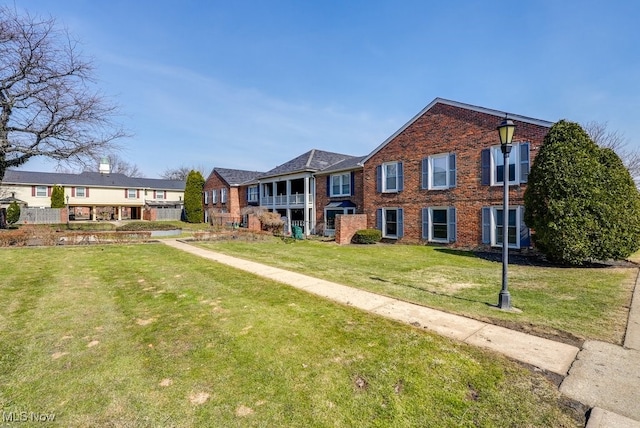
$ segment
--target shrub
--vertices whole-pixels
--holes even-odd
[[[199,171],[191,170],[186,181],[184,196],[184,206],[186,221],[190,223],[203,223],[204,213],[202,198],[203,190],[205,181],[202,175]]]
[[[259,215],[259,219],[262,225],[263,229],[270,231],[273,235],[281,234],[284,226],[284,223],[281,218],[280,214],[276,212],[263,212]]]
[[[180,229],[171,223],[159,222],[130,222],[116,228],[117,231],[140,231],[163,230],[169,230]]]
[[[51,192],[51,208],[65,208],[65,203],[64,188],[59,185],[54,185]]]
[[[612,150],[598,147],[578,124],[561,120],[550,129],[533,163],[524,197],[525,205],[525,222],[534,232],[533,239],[536,246],[549,260],[576,265],[591,260],[624,259],[640,247],[640,196],[631,176],[620,159]]]
[[[13,201],[9,206],[7,209],[6,216],[6,220],[8,224],[13,224],[17,222],[19,220],[21,211],[19,206],[16,201]]]
[[[381,241],[382,235],[381,231],[377,229],[365,229],[361,230],[357,230],[352,239],[352,243],[359,244],[373,244]]]

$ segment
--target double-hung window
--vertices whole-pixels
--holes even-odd
[[[88,197],[87,196],[87,194],[86,187],[76,187],[75,190],[75,197],[82,198]]]
[[[403,209],[399,208],[382,208],[377,210],[376,217],[377,228],[382,231],[382,236],[385,238],[397,239],[402,237],[404,229],[403,222]]]
[[[451,188],[456,186],[456,155],[453,153],[447,153],[443,154],[433,155],[422,160],[422,189],[441,190]]]
[[[249,202],[258,202],[259,200],[259,191],[258,186],[250,186],[248,187],[247,200]]]
[[[218,195],[217,189],[213,189],[212,192],[212,204],[217,204],[218,200],[217,194]]]
[[[36,186],[35,191],[35,196],[38,197],[47,197],[48,195],[47,186]]]
[[[422,238],[429,241],[447,243],[456,241],[456,209],[453,207],[431,207],[422,209]]]
[[[482,208],[482,243],[494,246],[501,246],[506,235],[509,248],[517,248],[528,247],[530,244],[530,231],[524,222],[524,207],[520,206],[518,207],[511,207],[507,210],[508,220],[507,230],[505,235],[503,222],[504,220],[504,211],[502,207],[486,207]]]
[[[222,188],[221,190],[220,188],[220,202],[223,204],[227,202],[227,190],[226,188]]]
[[[496,146],[481,151],[482,175],[481,180],[483,185],[503,185],[506,176],[510,185],[518,185],[527,182],[530,168],[530,143],[514,143],[508,158],[508,164],[505,169],[504,160],[504,156],[500,146]]]
[[[330,176],[330,197],[345,196],[351,196],[351,173],[344,173],[342,174],[335,174]]]
[[[203,193],[204,199],[204,201],[203,201],[206,206],[208,203],[208,198],[209,192],[205,190]]]
[[[399,192],[403,190],[403,162],[389,162],[377,166],[376,171],[377,192],[384,192],[388,193]]]
[[[127,198],[130,199],[136,199],[137,197],[137,189],[127,189]]]
[[[158,190],[157,189],[155,198],[158,199],[166,199],[166,192],[163,190]]]

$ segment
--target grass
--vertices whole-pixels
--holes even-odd
[[[505,427],[509,426],[548,427],[584,426],[584,417],[564,405],[557,389],[544,378],[498,355],[350,308],[336,305],[300,291],[192,256],[159,244],[1,249],[0,318],[0,403],[5,416],[15,411],[55,414],[55,424],[68,427],[239,426],[344,427],[370,426]]]
[[[479,258],[470,252],[456,251],[436,247],[401,245],[339,246],[333,243],[310,240],[285,243],[280,239],[259,242],[223,241],[200,243],[203,247],[340,283],[364,289],[481,320],[576,344],[586,339],[596,339],[618,344],[622,342],[637,269],[623,268],[567,268],[509,265],[509,288],[514,306],[523,312],[517,313],[495,310],[501,283],[501,264]]]

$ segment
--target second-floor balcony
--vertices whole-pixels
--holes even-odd
[[[290,206],[298,206],[302,207],[305,203],[305,195],[296,193],[297,194],[288,195],[262,196],[261,201],[261,206]],[[310,205],[314,202],[311,194],[307,195],[308,205]]]

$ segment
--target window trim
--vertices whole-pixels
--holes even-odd
[[[393,239],[401,239],[404,235],[404,216],[403,209],[399,207],[385,207],[383,208],[378,208],[376,213],[376,217],[377,227],[382,233],[382,238]],[[387,212],[396,210],[396,234],[387,234]]]
[[[138,198],[138,194],[137,189],[133,189],[129,188],[127,190],[127,199],[136,199]],[[133,196],[131,196],[132,194],[133,191]]]
[[[398,193],[403,191],[404,182],[403,161],[394,161],[392,162],[386,162],[377,166],[376,169],[376,183],[377,191],[381,193]],[[396,184],[395,188],[387,188],[387,167],[392,165],[396,165]]]
[[[253,186],[248,186],[247,191],[247,201],[250,202],[259,202],[259,188],[258,184]]]
[[[220,202],[221,204],[225,204],[227,201],[227,188],[221,188],[220,191]]]
[[[508,185],[519,185],[527,183],[531,165],[530,142],[518,142],[512,144],[512,149],[509,155],[509,165],[514,165],[514,180],[509,180]],[[488,149],[488,159],[485,158],[487,155],[483,155],[483,176],[482,180],[484,185],[497,186],[502,186],[504,181],[498,181],[497,174],[498,161],[502,162],[503,154],[500,145],[494,145]],[[507,174],[510,168],[505,168]],[[484,164],[488,161],[488,165]]]
[[[456,187],[457,176],[456,178],[457,171],[456,168],[457,161],[455,153],[440,153],[432,155],[422,159],[422,189],[433,190],[444,190]],[[445,178],[446,182],[445,185],[434,185],[434,172],[435,174],[434,161],[437,159],[445,159],[446,164],[445,173]]]
[[[48,197],[48,186],[41,186],[37,185],[36,187],[35,185],[35,194],[34,196],[39,198],[44,197]],[[40,190],[41,190],[44,189],[43,194],[40,194]]]
[[[352,192],[351,185],[351,174],[352,173],[348,172],[343,173],[333,174],[329,176],[329,196],[334,197],[351,196]],[[337,193],[334,193],[334,179],[339,179],[340,182],[338,186],[341,192]],[[345,185],[347,186],[347,190],[345,194],[344,190]]]
[[[85,186],[78,186],[80,187],[75,187],[74,192],[74,196],[77,198],[87,198],[87,187]],[[79,190],[81,189],[82,190],[82,194],[79,194]]]
[[[487,244],[493,247],[502,247],[502,243],[497,243],[497,212],[503,210],[503,206],[490,206],[482,208],[482,240],[483,244]],[[515,229],[516,243],[509,243],[508,248],[513,249],[518,249],[530,246],[530,238],[531,232],[524,222],[524,206],[516,205],[510,205],[507,211],[515,211]]]
[[[155,193],[155,199],[157,200],[161,199],[165,200],[167,199],[167,195],[166,190],[156,190]],[[160,196],[161,195],[163,196]]]
[[[439,243],[454,243],[457,239],[457,211],[455,207],[451,206],[434,206],[432,207],[427,207],[422,209],[422,238],[430,242]],[[447,234],[446,238],[435,238],[433,231],[433,210],[444,210],[446,213],[446,222]]]

